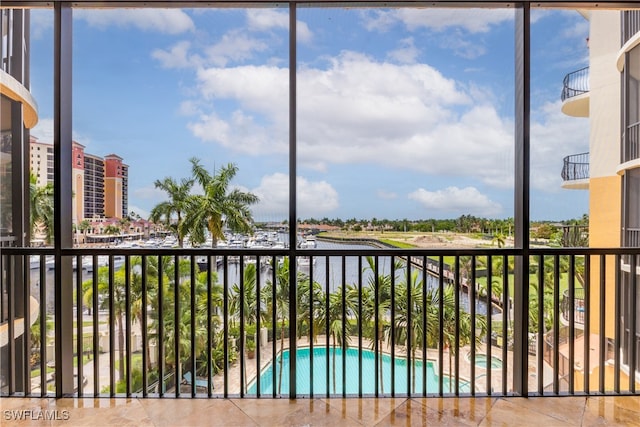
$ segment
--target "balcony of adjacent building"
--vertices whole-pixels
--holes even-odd
[[[574,117],[589,117],[589,111],[590,100],[589,91],[589,67],[586,67],[572,72],[566,75],[563,80],[563,88],[561,96],[562,103],[562,112],[567,115]]]
[[[563,181],[562,188],[569,189],[589,189],[589,152],[582,153],[566,156],[563,160],[563,166],[561,174]]]

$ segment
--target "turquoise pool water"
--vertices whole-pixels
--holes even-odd
[[[325,347],[314,347],[313,352],[313,394],[326,394],[327,359]],[[298,394],[310,394],[310,350],[307,346],[297,350],[296,381]],[[362,349],[362,390],[364,394],[373,394],[375,390],[375,355],[373,351]],[[345,353],[346,363],[346,394],[358,394],[358,350],[354,348],[348,348]],[[407,390],[407,361],[403,358],[395,358],[395,389],[397,393],[404,394]],[[428,359],[426,369],[427,393],[436,393],[438,389],[438,378],[434,363]],[[335,348],[335,393],[341,394],[343,373],[342,366],[342,348]],[[272,363],[262,373],[260,379],[261,394],[271,394],[273,389],[273,379],[274,371]],[[283,368],[280,394],[289,394],[289,350],[284,350],[282,357]],[[384,385],[385,394],[391,392],[391,357],[385,353],[382,358]],[[415,389],[412,385],[412,393],[421,393],[423,381],[423,364],[422,359],[414,362],[416,370],[415,377]],[[334,394],[333,377],[333,358],[334,348],[329,348],[329,393]],[[276,389],[278,389],[280,366],[280,356],[277,357],[275,371]],[[248,394],[256,394],[257,384],[255,379],[249,385]],[[460,380],[460,392],[469,392],[468,382]],[[444,392],[449,392],[449,377],[443,377]]]
[[[487,354],[475,354],[475,366],[482,368],[487,368]],[[491,369],[497,369],[502,368],[502,361],[499,357],[491,356],[491,361],[490,365]],[[466,358],[469,362],[471,358],[469,353]]]

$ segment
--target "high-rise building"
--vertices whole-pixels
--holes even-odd
[[[38,138],[30,135],[30,171],[36,177],[36,186],[44,186],[53,182],[53,147],[51,144],[39,142]]]
[[[77,224],[84,219],[84,170],[84,146],[74,141],[72,151],[73,160],[72,161],[72,180],[73,202],[73,222]]]
[[[128,166],[123,164],[122,158],[115,154],[110,154],[104,157],[105,169],[105,217],[121,218],[126,215],[127,208],[124,202],[126,199],[126,192],[128,176]]]
[[[129,214],[128,209],[128,170],[129,166],[123,163],[121,171],[122,171],[122,217],[128,217]]]
[[[85,169],[84,184],[84,208],[85,218],[99,218],[104,217],[105,213],[104,206],[104,179],[105,175],[104,160],[100,157],[85,153],[84,160]]]
[[[110,217],[115,218],[122,218],[128,216],[128,165],[121,163],[123,159],[115,154],[111,154],[104,158],[85,152],[85,146],[73,140],[72,182],[73,196],[73,222],[78,223],[85,219]],[[37,185],[42,186],[53,182],[53,144],[41,142],[36,137],[30,137],[30,163],[31,173],[37,177]]]

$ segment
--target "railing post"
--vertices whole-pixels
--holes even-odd
[[[73,247],[71,222],[72,214],[72,121],[72,15],[71,4],[67,2],[54,2],[54,185],[54,196],[55,276],[54,284],[55,288],[55,374],[56,398],[73,394],[73,289],[70,285],[73,279],[71,258],[62,256],[62,249]]]
[[[521,250],[521,254],[515,256],[514,299],[514,314],[513,323],[514,345],[513,381],[513,391],[520,396],[528,396],[528,307],[529,233],[530,214],[529,209],[529,191],[530,141],[529,137],[530,99],[529,93],[530,87],[530,4],[526,2],[516,8],[515,18],[516,22],[515,29],[515,115],[516,119],[515,142],[515,247]]]
[[[297,394],[296,383],[296,358],[297,344],[296,340],[297,334],[296,328],[297,310],[297,295],[296,291],[297,281],[296,245],[297,239],[297,221],[296,194],[297,190],[296,135],[297,130],[296,123],[296,110],[297,106],[296,99],[297,94],[296,83],[296,64],[297,60],[296,49],[296,3],[291,2],[289,6],[289,176],[289,305],[289,399],[295,399]]]

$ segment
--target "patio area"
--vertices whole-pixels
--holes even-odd
[[[519,426],[543,425],[554,426],[580,426],[603,425],[640,426],[640,399],[636,396],[603,396],[577,397],[496,398],[485,397],[471,398],[422,398],[308,399],[148,399],[12,398],[2,398],[2,421],[17,426],[233,426],[404,426],[437,425],[490,426],[498,425]]]

